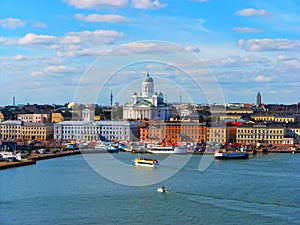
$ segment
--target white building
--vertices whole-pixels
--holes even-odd
[[[94,122],[76,121],[63,121],[65,122],[55,123],[54,126],[54,139],[70,139],[80,141],[86,141],[99,140],[100,134],[100,126],[98,122]]]
[[[86,122],[94,121],[95,114],[95,110],[93,109],[86,109],[82,110],[82,120]]]
[[[139,96],[135,91],[132,96],[132,102],[124,105],[123,110],[123,119],[127,120],[130,119],[155,119],[168,120],[172,114],[172,106],[164,102],[164,97],[162,92],[158,94],[154,90],[154,82],[152,78],[149,74],[143,79],[142,86],[142,91]]]
[[[139,137],[139,127],[142,123],[134,122],[112,121],[92,121],[88,122],[82,121],[66,121],[54,124],[54,139],[70,139],[80,141],[90,141],[94,140],[96,141],[101,139],[106,140],[125,141],[134,140]]]
[[[41,123],[50,122],[50,113],[35,113],[33,114],[18,114],[18,120],[21,120],[25,122],[34,123]]]

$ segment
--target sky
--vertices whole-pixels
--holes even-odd
[[[113,92],[114,100],[122,104],[130,101],[133,91],[140,92],[142,79],[149,73],[153,77],[157,92],[162,92],[168,101],[203,103],[226,102],[255,103],[256,95],[259,90],[264,104],[292,104],[300,101],[300,0],[233,0],[229,1],[219,0],[46,0],[0,0],[0,105],[11,105],[14,96],[17,104],[62,104],[73,101],[83,101],[80,103],[97,103],[103,105],[110,104],[109,95]],[[79,98],[83,94],[93,96],[90,98]],[[80,92],[81,87],[85,89],[85,93]]]

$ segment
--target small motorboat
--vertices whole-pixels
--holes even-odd
[[[158,187],[157,190],[157,192],[163,193],[168,191],[167,190],[163,185],[162,187]]]

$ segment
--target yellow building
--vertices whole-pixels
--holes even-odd
[[[22,127],[21,128],[21,138],[24,140],[30,141],[31,140],[46,140],[53,139],[54,131],[54,127],[52,123],[24,123]]]
[[[219,125],[221,126],[209,126],[205,129],[207,129],[207,140],[208,142],[225,143],[226,141],[226,128],[225,124],[224,126]]]
[[[281,116],[269,115],[252,115],[254,116],[250,116],[256,121],[264,121],[271,122],[292,123],[296,121],[296,117],[294,116],[283,116],[279,115]]]
[[[1,138],[0,139],[7,140],[16,140],[21,138],[21,128],[23,124],[23,121],[9,120],[5,121],[0,123],[0,134]]]
[[[280,124],[244,124],[238,127],[237,128],[237,136],[236,138],[238,143],[249,144],[255,144],[259,143],[266,144],[284,144],[284,141],[285,127]]]
[[[224,120],[228,119],[237,120],[241,119],[241,115],[235,114],[225,114],[227,115],[222,115],[220,116],[220,120]]]
[[[270,122],[275,120],[275,116],[273,115],[252,115],[251,118],[252,118],[256,121],[270,121]]]
[[[52,117],[51,122],[54,123],[54,122],[57,123],[65,121],[64,120],[64,118],[61,112],[52,112]]]
[[[275,118],[275,122],[291,123],[294,123],[296,121],[296,117],[294,116],[276,116]]]

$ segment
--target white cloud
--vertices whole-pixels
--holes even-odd
[[[261,16],[270,15],[270,13],[265,10],[262,9],[258,10],[251,8],[247,8],[236,12],[236,15],[241,16]]]
[[[102,15],[98,14],[93,14],[86,16],[85,16],[82,14],[76,14],[75,17],[76,19],[88,22],[99,22],[116,23],[122,23],[127,22],[130,20],[127,18],[119,15],[113,14]]]
[[[123,7],[127,5],[128,5],[128,0],[62,0],[65,2],[70,5],[74,6],[77,8],[81,8],[81,9],[85,8],[92,9],[100,9],[104,7]]]
[[[109,51],[104,50],[86,49],[80,49],[78,50],[71,50],[63,52],[64,51],[58,51],[56,54],[57,57],[67,58],[80,57],[100,56],[103,55]]]
[[[149,0],[131,0],[132,5],[134,8],[143,9],[157,9],[165,7],[165,5],[160,3],[158,0],[153,0],[155,1]]]
[[[246,33],[260,33],[264,31],[261,29],[246,27],[234,27],[233,30],[237,32]]]
[[[189,46],[185,47],[186,50],[191,51],[197,53],[195,52],[200,52],[200,49],[198,47],[194,46]]]
[[[290,50],[299,51],[300,49],[300,40],[277,39],[253,39],[245,40],[241,39],[238,41],[238,45],[243,48],[250,51],[273,51]]]
[[[117,40],[124,37],[125,35],[124,33],[115,31],[113,30],[97,30],[93,31],[88,31],[74,32],[70,32],[68,35],[61,39],[60,43],[65,44],[85,44],[89,45],[98,44],[113,44]]]
[[[12,57],[13,60],[18,60],[16,61],[20,60],[24,60],[25,58],[23,55],[19,54]]]
[[[18,40],[18,43],[22,45],[39,44],[43,45],[47,45],[55,43],[58,39],[58,38],[54,36],[44,35],[39,35],[32,33],[28,33],[22,38]]]
[[[23,21],[17,18],[10,18],[12,17],[0,20],[0,26],[5,27],[3,28],[15,29],[19,27],[23,27],[26,23]]]
[[[75,70],[75,68],[65,67],[67,66],[63,66],[59,65],[61,66],[49,66],[44,69],[44,72],[49,73],[47,72],[56,73],[63,73],[74,72]]]
[[[35,77],[44,75],[43,74],[43,72],[39,71],[33,71],[35,72],[31,72],[30,75],[30,76]]]
[[[192,0],[190,1],[197,2],[201,2],[201,3],[205,2],[209,2],[211,0]]]
[[[288,55],[278,55],[277,58],[279,61],[286,61],[299,60],[295,57],[292,57]]]
[[[113,44],[119,39],[123,38],[126,34],[112,30],[96,30],[94,31],[69,32],[66,36],[60,37],[53,36],[47,35],[39,35],[32,33],[28,33],[23,37],[16,41],[12,40],[6,40],[6,44],[11,45],[16,43],[22,45],[40,45],[48,49],[67,48],[79,48],[78,45],[88,45],[109,44]],[[0,39],[1,42],[1,36]]]
[[[38,22],[32,25],[35,27],[40,28],[47,28],[47,25],[46,24],[41,22]]]
[[[206,29],[204,25],[206,22],[204,19],[200,18],[196,20],[198,21],[196,22],[197,24],[197,28],[202,31],[208,32],[209,30],[207,28]]]
[[[257,75],[253,80],[253,81],[258,82],[265,82],[270,81],[270,79],[272,78],[261,75]]]

